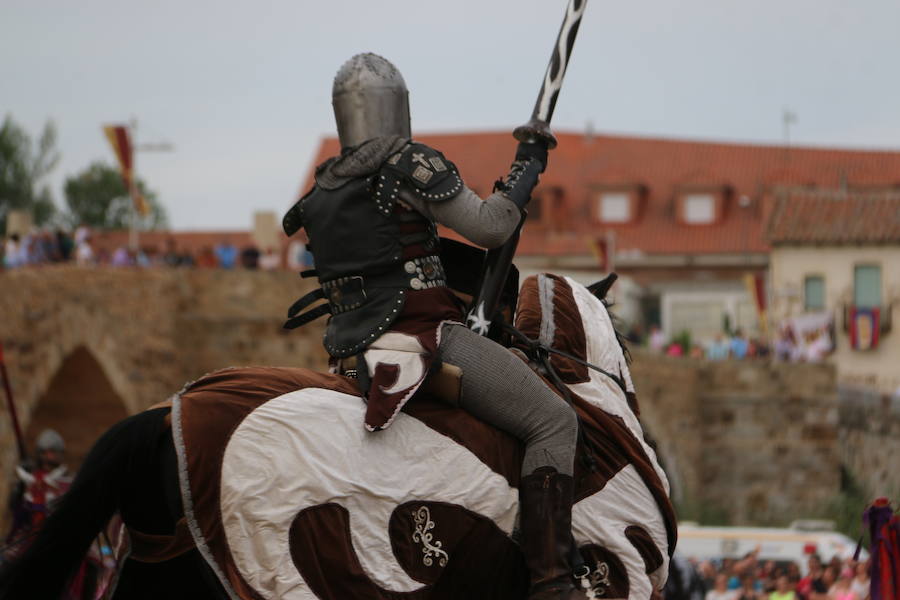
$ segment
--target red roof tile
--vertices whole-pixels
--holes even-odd
[[[589,241],[611,230],[616,232],[616,250],[647,254],[669,254],[764,253],[769,249],[764,234],[766,210],[764,199],[773,187],[786,184],[836,188],[843,184],[889,188],[900,187],[900,152],[769,146],[600,135],[589,138],[576,133],[558,133],[559,145],[550,155],[550,164],[538,190],[559,186],[563,191],[562,206],[554,215],[528,221],[519,246],[519,254],[590,255]],[[508,132],[417,135],[416,139],[439,149],[457,165],[466,183],[482,195],[488,195],[495,180],[506,173],[517,143]],[[644,190],[636,220],[626,224],[603,224],[591,218],[591,205],[599,186],[640,185]],[[677,220],[678,191],[699,187],[720,188],[724,198],[720,220],[710,225],[688,225]],[[337,138],[323,139],[314,164],[340,152]],[[312,184],[312,169],[307,174],[304,190]]]
[[[816,192],[804,190],[778,192],[771,219],[768,224],[768,239],[773,244],[795,243],[800,244],[865,244],[900,243],[900,194],[896,193],[834,192]]]

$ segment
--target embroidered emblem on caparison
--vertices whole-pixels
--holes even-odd
[[[603,598],[611,584],[609,580],[609,565],[605,562],[598,562],[593,570],[590,571],[586,576],[581,578],[581,584],[587,597],[592,600]]]
[[[433,566],[434,558],[438,558],[438,562],[441,567],[446,566],[449,556],[442,548],[442,541],[433,541],[433,534],[428,532],[435,528],[435,523],[431,520],[430,511],[427,506],[422,506],[412,512],[416,527],[412,535],[412,541],[423,545],[422,549],[423,557],[422,561],[425,566]]]
[[[442,172],[448,170],[445,164],[440,157],[430,157],[429,161],[434,170],[438,172]]]

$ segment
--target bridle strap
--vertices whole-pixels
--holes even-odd
[[[606,376],[615,382],[622,392],[627,394],[627,386],[621,375],[614,374],[598,366],[569,353],[552,347],[545,344],[536,339],[531,339],[522,332],[510,324],[503,322],[502,326],[505,331],[527,346],[528,350],[534,353],[533,358],[544,363],[540,356],[541,353],[550,354],[556,354],[596,371]]]

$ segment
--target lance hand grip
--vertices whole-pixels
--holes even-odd
[[[538,143],[542,144],[548,149],[554,149],[558,144],[557,140],[550,130],[549,124],[541,120],[536,117],[532,117],[527,123],[514,129],[513,135],[519,142],[526,143]]]

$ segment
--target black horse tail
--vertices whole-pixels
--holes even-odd
[[[165,417],[169,409],[161,408],[134,415],[116,424],[100,437],[87,456],[69,491],[65,494],[22,555],[4,566],[0,572],[0,600],[44,599],[59,598],[69,580],[76,572],[94,540],[127,498],[133,479],[153,477],[159,438],[167,431]]]

